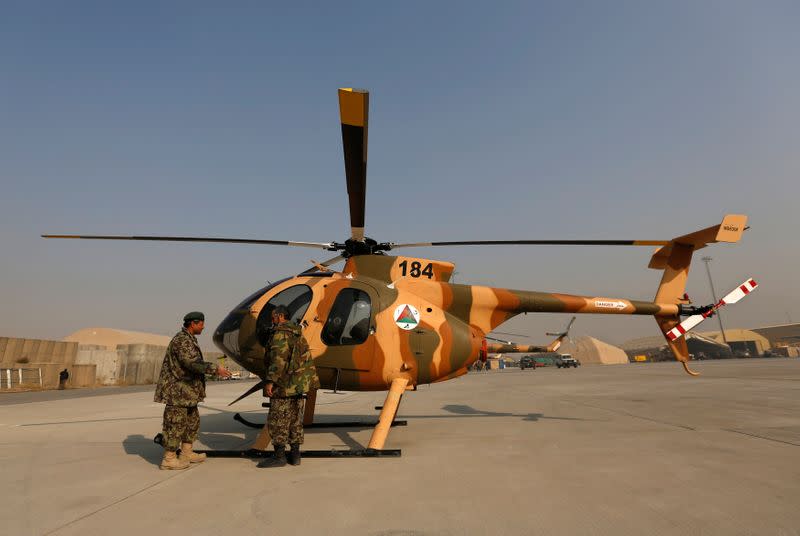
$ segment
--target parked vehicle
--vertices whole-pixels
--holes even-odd
[[[545,354],[539,355],[535,357],[536,367],[546,367],[556,365],[555,357],[559,354],[551,353],[553,354]]]
[[[556,365],[560,368],[567,368],[571,367],[576,368],[580,366],[580,362],[569,354],[561,354]]]
[[[534,355],[526,355],[521,358],[519,363],[520,369],[542,367],[555,366],[558,368],[567,368],[572,367],[576,368],[580,366],[580,362],[569,354],[546,353]]]

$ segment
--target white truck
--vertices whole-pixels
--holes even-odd
[[[580,366],[580,362],[569,354],[561,354],[560,359],[556,363],[558,368],[567,368],[572,367],[576,368]]]

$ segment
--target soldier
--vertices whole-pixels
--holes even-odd
[[[205,399],[205,374],[216,374],[223,377],[229,377],[231,373],[223,367],[204,361],[196,337],[204,330],[204,316],[202,312],[191,312],[184,316],[183,329],[174,336],[167,348],[155,392],[154,401],[166,404],[163,417],[164,455],[160,466],[161,470],[185,469],[192,463],[200,463],[206,459],[206,455],[192,452],[192,445],[197,437],[200,422],[197,404]],[[180,446],[180,458],[175,454]]]
[[[58,389],[60,390],[64,390],[65,388],[66,382],[67,382],[69,378],[69,374],[68,369],[64,368],[59,374],[59,385]]]
[[[307,342],[298,324],[288,321],[289,313],[285,306],[279,305],[272,312],[273,329],[265,352],[266,382],[264,392],[270,399],[270,407],[268,417],[268,428],[274,447],[274,457],[262,460],[257,467],[280,467],[287,464],[286,443],[290,443],[291,449],[288,455],[288,464],[297,465],[301,464],[300,447],[304,440],[302,419],[304,410],[304,394],[319,388],[320,384]]]

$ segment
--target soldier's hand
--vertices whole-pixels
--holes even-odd
[[[230,371],[229,372],[226,368],[219,366],[218,365],[217,372],[216,370],[217,375],[224,378],[228,378],[232,375]]]
[[[268,383],[265,387],[265,392],[267,396],[271,398],[273,394],[273,383]]]

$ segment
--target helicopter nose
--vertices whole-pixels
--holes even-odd
[[[247,313],[247,310],[237,309],[230,312],[214,332],[213,337],[214,344],[225,354],[237,361],[241,354],[239,344],[239,337],[241,324]]]
[[[243,321],[249,313],[251,306],[266,292],[278,284],[286,280],[284,279],[260,289],[246,298],[233,309],[225,318],[216,329],[212,338],[216,346],[225,354],[240,363],[241,351],[239,343],[240,329]]]

